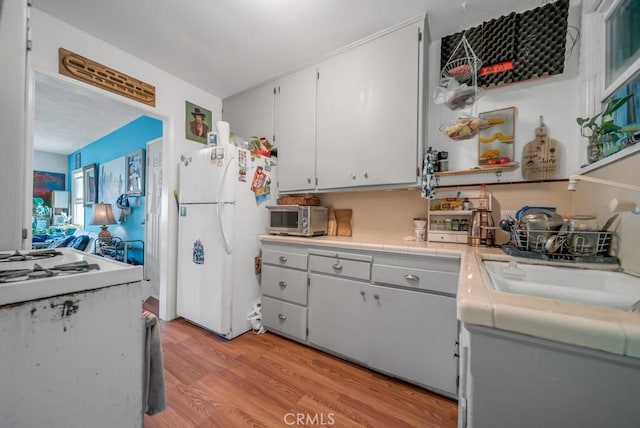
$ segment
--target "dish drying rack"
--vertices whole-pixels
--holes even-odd
[[[556,231],[527,229],[513,227],[510,232],[511,238],[509,243],[503,246],[503,250],[509,255],[551,261],[560,261],[590,263],[619,263],[618,257],[608,255],[614,233],[606,231],[589,231],[567,232],[563,235]],[[550,246],[546,243],[553,237],[554,245]]]

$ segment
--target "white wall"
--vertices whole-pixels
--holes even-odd
[[[25,140],[25,108],[26,30],[26,17],[27,13],[26,0],[2,0],[0,4],[0,75],[2,79],[0,86],[0,172],[0,201],[20,201],[24,203],[0,203],[0,216],[2,223],[0,230],[0,249],[15,249],[23,246],[22,231],[30,221],[25,219],[26,204],[24,195],[29,193],[27,187],[27,172],[25,164],[27,150]],[[29,205],[32,197],[28,197]]]
[[[60,173],[68,174],[68,156],[54,153],[39,151],[33,151],[33,170]]]
[[[600,225],[613,214],[608,209],[609,202],[614,198],[621,200],[627,199],[633,201],[638,201],[640,193],[598,184],[579,181],[573,199],[573,214],[597,215]],[[640,216],[627,211],[619,213],[619,218],[614,224],[617,237],[613,246],[614,253],[619,257],[622,269],[627,272],[640,276],[640,220]],[[594,177],[634,185],[640,184],[640,152],[614,162],[587,175]]]
[[[166,72],[38,10],[34,8],[31,21],[33,45],[31,69],[44,73],[58,73],[58,48],[62,47],[155,86],[156,90],[156,107],[152,108],[98,89],[107,96],[116,97],[120,101],[130,104],[149,112],[149,116],[164,119],[163,132],[163,157],[162,218],[160,222],[162,247],[160,258],[162,267],[160,289],[160,317],[167,320],[175,316],[177,225],[177,210],[172,191],[177,188],[178,161],[180,154],[190,152],[203,146],[199,144],[185,139],[185,101],[189,101],[211,110],[213,123],[221,119],[221,99],[167,73]]]
[[[579,116],[579,85],[578,70],[579,44],[575,47],[571,57],[565,64],[565,72],[560,75],[488,89],[471,110],[450,111],[445,105],[436,105],[433,101],[433,92],[438,85],[441,74],[440,63],[441,39],[431,43],[429,54],[429,82],[427,98],[429,105],[428,109],[427,144],[435,149],[449,151],[449,169],[454,170],[474,168],[477,164],[478,150],[477,138],[454,142],[439,131],[440,124],[456,119],[460,113],[474,114],[514,106],[516,107],[515,133],[515,161],[521,162],[523,146],[535,138],[535,128],[539,126],[539,117],[543,116],[551,138],[557,140],[561,146],[558,178],[566,178],[579,168],[582,152],[581,136],[575,119]],[[450,177],[441,180],[443,185],[488,182],[496,182],[494,174],[479,174]],[[503,173],[501,182],[523,181],[521,168],[514,171]],[[579,26],[581,9],[574,5],[569,10],[569,25]]]

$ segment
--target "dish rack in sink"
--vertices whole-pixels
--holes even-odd
[[[555,231],[518,228],[512,228],[510,233],[511,237],[509,244],[503,246],[503,250],[510,255],[520,257],[526,257],[547,260],[592,263],[618,263],[618,257],[608,255],[614,232],[595,231],[564,232],[564,234]]]

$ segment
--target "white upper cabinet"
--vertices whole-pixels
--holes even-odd
[[[280,79],[276,85],[275,112],[275,143],[278,148],[278,192],[311,191],[315,189],[316,106],[316,66],[312,66]]]
[[[230,123],[230,131],[234,134],[248,140],[251,136],[264,137],[272,141],[274,133],[274,85],[270,84],[256,88],[252,90],[223,100],[223,120]]]
[[[316,171],[318,178],[318,190],[366,186],[417,185],[420,148],[420,127],[422,79],[422,22],[412,24],[374,39],[326,60],[318,64],[317,101]]]

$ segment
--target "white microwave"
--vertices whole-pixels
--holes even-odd
[[[290,205],[277,205],[275,206],[267,206],[268,212],[268,233],[282,235],[305,236],[320,236],[327,234],[328,210],[326,207],[314,206]]]

